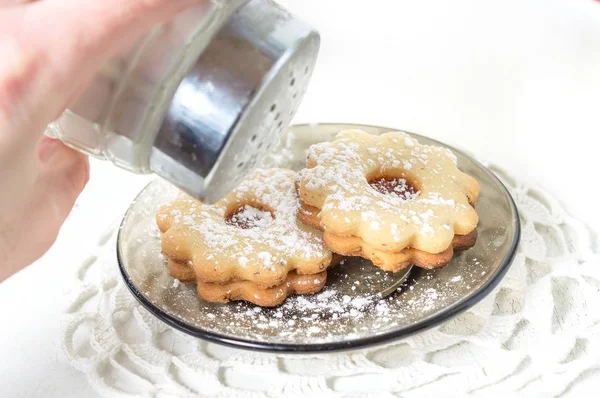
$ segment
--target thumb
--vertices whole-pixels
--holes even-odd
[[[52,225],[59,227],[70,212],[77,198],[89,180],[90,169],[88,157],[83,154],[68,147],[58,140],[43,137],[40,142],[38,153],[40,169],[34,185],[33,198],[39,198],[44,202],[52,201],[51,210],[43,216]],[[42,203],[37,204],[43,207]]]
[[[2,267],[0,267],[0,281],[41,257],[53,244],[62,225],[69,214],[77,198],[87,183],[89,176],[89,163],[86,156],[67,147],[59,141],[43,137],[40,143],[38,153],[39,160],[37,176],[27,191],[19,198],[20,202],[8,209],[12,210],[0,217],[0,256]]]

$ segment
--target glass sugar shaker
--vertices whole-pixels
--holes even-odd
[[[71,147],[97,157],[108,159],[118,166],[137,173],[156,173],[191,195],[209,203],[216,201],[233,189],[256,164],[259,159],[280,137],[290,122],[304,94],[316,61],[320,40],[317,32],[270,0],[242,0],[214,1],[183,12],[174,20],[157,27],[121,57],[106,65],[81,97],[55,122],[50,125],[47,134],[61,140]]]

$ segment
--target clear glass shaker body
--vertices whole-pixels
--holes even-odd
[[[238,8],[246,1],[234,0],[218,4],[214,1],[201,4],[181,14],[175,19],[153,29],[151,33],[141,39],[127,52],[105,66],[78,100],[55,122],[49,126],[47,134],[62,141],[76,149],[96,157],[108,159],[120,167],[139,173],[150,173],[149,159],[153,141],[167,111],[169,102],[181,80],[222,24]]]

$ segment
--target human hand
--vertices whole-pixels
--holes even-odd
[[[89,165],[87,157],[65,146],[59,142],[42,136],[46,126],[57,118],[83,91],[106,62],[127,49],[139,38],[156,24],[170,19],[186,8],[206,0],[45,0],[41,1],[13,0],[0,0],[0,257],[0,282],[43,255],[53,243],[60,228],[89,177]]]

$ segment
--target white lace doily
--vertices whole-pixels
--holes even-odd
[[[539,187],[519,182],[496,167],[491,167],[510,189],[522,215],[522,238],[518,254],[510,270],[499,286],[479,304],[437,328],[385,346],[348,353],[309,355],[280,355],[242,351],[204,342],[176,331],[155,318],[138,304],[122,282],[116,262],[114,227],[99,238],[97,252],[81,263],[77,271],[79,283],[68,311],[63,344],[69,362],[83,372],[96,390],[106,396],[139,396],[162,397],[231,396],[365,396],[367,392],[377,397],[482,396],[559,396],[571,391],[579,381],[600,376],[600,257],[597,252],[595,235],[580,222],[571,218],[549,194]]]

